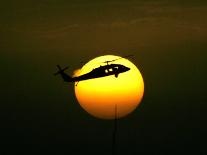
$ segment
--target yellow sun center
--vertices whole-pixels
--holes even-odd
[[[138,105],[142,99],[144,92],[144,84],[142,76],[140,72],[134,64],[125,58],[123,58],[113,62],[113,64],[120,64],[130,68],[130,70],[119,74],[117,78],[115,75],[107,76],[99,78],[86,80],[84,81],[80,81],[76,87],[75,85],[75,91],[76,97],[82,108],[92,115],[99,118],[106,119],[115,119],[115,105],[117,108],[117,118],[123,117],[135,110]],[[122,57],[111,55],[104,55],[106,56],[101,56],[94,59],[90,61],[82,67],[80,74],[82,75],[87,73],[91,71],[95,68],[105,65],[107,65],[102,62],[114,60]]]

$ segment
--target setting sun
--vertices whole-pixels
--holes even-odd
[[[92,79],[84,81],[80,81],[76,87],[75,85],[75,91],[76,97],[82,108],[92,115],[99,118],[106,119],[115,119],[115,105],[117,108],[117,117],[120,118],[125,116],[132,112],[138,106],[142,99],[144,92],[144,84],[142,76],[140,72],[134,64],[125,58],[123,58],[113,62],[113,64],[120,64],[130,68],[128,72],[120,73],[117,78],[113,75],[100,78]],[[94,59],[85,64],[81,69],[79,73],[81,75],[85,74],[98,67],[101,65],[108,65],[102,62],[114,60],[122,57],[111,55],[104,55],[106,56],[101,56]]]

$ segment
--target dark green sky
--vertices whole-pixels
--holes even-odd
[[[64,84],[60,78],[51,76],[56,70],[56,64],[71,66],[67,73],[71,73],[76,69],[81,67],[80,62],[85,61],[104,54],[125,55],[131,54],[135,55],[131,59],[138,67],[143,75],[145,83],[145,96],[140,106],[134,113],[119,121],[118,136],[118,154],[190,154],[205,154],[207,151],[205,147],[206,135],[206,123],[207,119],[206,112],[206,92],[207,84],[206,80],[207,56],[207,1],[203,0],[180,1],[158,0],[127,0],[96,1],[78,0],[46,0],[38,1],[14,0],[1,2],[0,9],[0,66],[1,74],[0,78],[1,94],[1,144],[4,149],[0,149],[3,154],[36,154],[40,153],[71,154],[85,153],[96,154],[110,154],[113,122],[100,120],[92,117],[82,110],[75,98],[72,84]]]

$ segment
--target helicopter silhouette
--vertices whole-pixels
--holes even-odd
[[[58,64],[57,67],[59,69],[58,72],[54,73],[54,75],[56,75],[60,74],[64,81],[65,82],[79,82],[80,81],[92,79],[104,77],[112,75],[115,75],[116,79],[120,73],[123,73],[130,70],[130,68],[120,64],[108,64],[110,63],[118,60],[124,58],[131,56],[132,55],[130,55],[123,57],[119,58],[109,61],[102,62],[102,63],[106,63],[106,65],[95,68],[89,72],[85,74],[79,76],[73,77],[70,76],[64,72],[64,71],[68,69],[68,67],[63,68],[63,70]],[[78,83],[75,85],[77,86]]]

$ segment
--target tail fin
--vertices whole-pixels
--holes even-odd
[[[60,74],[65,82],[72,82],[72,77],[71,77],[64,72],[64,71],[68,69],[68,67],[65,67],[63,70],[58,64],[57,67],[59,69],[58,72],[54,73],[54,75],[56,75]]]

